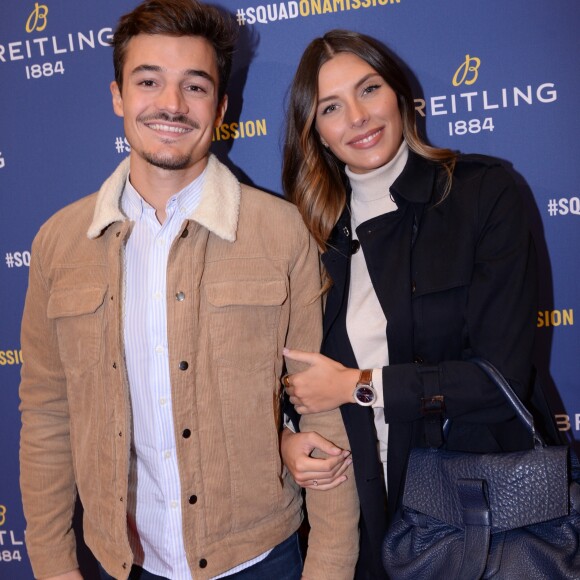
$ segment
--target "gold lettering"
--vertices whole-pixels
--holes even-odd
[[[466,55],[465,60],[456,71],[452,81],[453,86],[459,86],[462,84],[471,85],[475,83],[478,76],[478,72],[481,62],[479,58]],[[472,73],[472,78],[467,78],[469,73]]]
[[[27,20],[25,28],[26,32],[30,33],[34,31],[41,32],[46,28],[47,24],[48,7],[45,5],[41,5],[36,1],[34,10],[32,11]]]

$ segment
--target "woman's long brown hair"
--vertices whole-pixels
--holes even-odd
[[[352,53],[370,65],[396,93],[403,126],[403,136],[410,149],[426,159],[441,164],[447,175],[443,198],[449,192],[456,155],[453,151],[429,146],[419,137],[416,124],[414,101],[409,83],[401,67],[378,41],[361,33],[343,30],[333,30],[309,43],[300,61],[291,88],[287,117],[287,125],[283,160],[282,181],[286,197],[296,204],[308,228],[322,251],[326,251],[328,239],[345,206],[347,181],[343,163],[322,145],[315,127],[315,119],[318,97],[318,77],[321,66],[340,53]]]

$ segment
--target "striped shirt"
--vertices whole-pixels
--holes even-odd
[[[186,558],[182,532],[181,493],[173,417],[168,348],[166,300],[166,271],[170,247],[185,219],[193,213],[200,201],[205,171],[166,203],[166,220],[160,225],[153,208],[140,196],[127,179],[122,198],[122,210],[135,225],[126,246],[125,278],[124,340],[134,427],[131,449],[128,502],[128,523],[129,539],[136,563],[154,574],[177,580],[191,580],[192,576]],[[269,551],[254,559],[239,565],[218,577],[222,577],[247,568],[265,558]]]

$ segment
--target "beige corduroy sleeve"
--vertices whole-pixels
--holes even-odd
[[[359,550],[359,505],[352,466],[347,471],[348,479],[336,488],[326,491],[306,490],[306,498],[309,522],[311,527],[303,576],[305,580],[352,580]],[[302,250],[291,273],[291,312],[287,344],[289,348],[311,351],[319,351],[322,334],[322,307],[320,297],[320,269],[318,253],[314,240],[305,233],[300,246]],[[314,431],[343,449],[350,449],[340,410],[302,416],[300,426],[302,431]],[[288,359],[287,366],[290,374],[301,370],[301,365]],[[316,457],[323,457],[322,452],[317,452]]]

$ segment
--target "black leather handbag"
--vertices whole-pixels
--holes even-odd
[[[487,361],[476,359],[477,363],[499,387],[534,438],[535,447],[529,451],[483,454],[456,452],[429,448],[412,450],[409,460],[401,513],[389,528],[383,544],[383,563],[392,580],[413,579],[475,580],[479,579],[536,580],[580,579],[580,470],[576,456],[565,446],[546,446],[535,430],[532,416],[517,397],[503,376]]]

